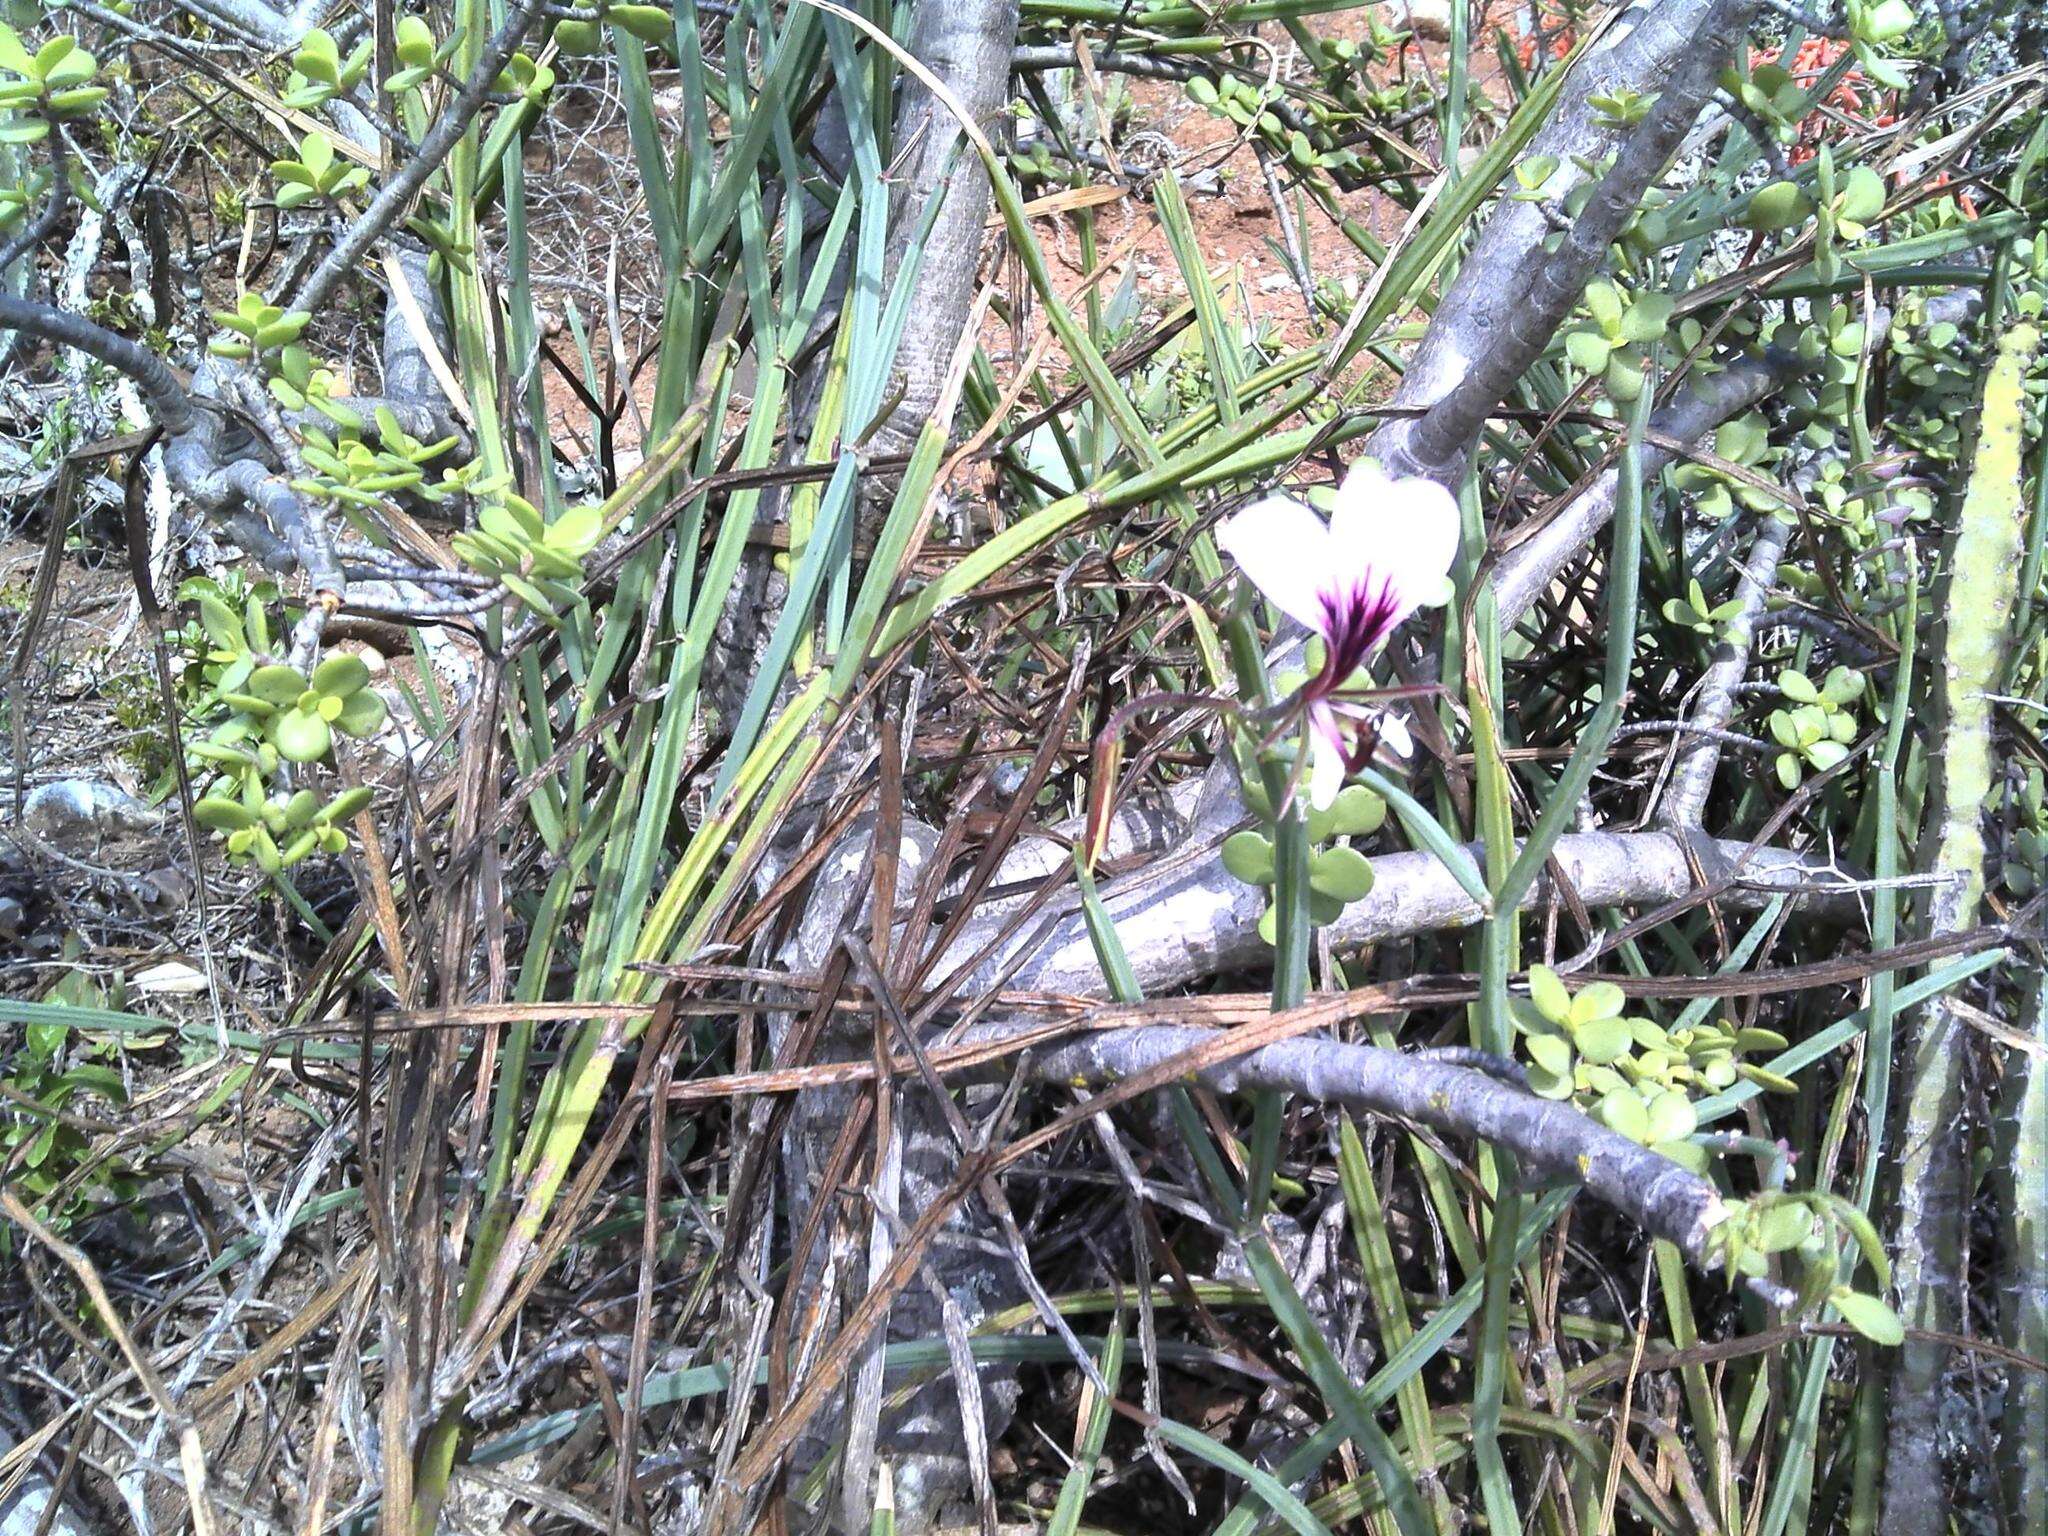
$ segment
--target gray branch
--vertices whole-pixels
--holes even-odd
[[[1696,1265],[1708,1266],[1707,1239],[1726,1211],[1712,1184],[1661,1155],[1608,1129],[1565,1102],[1547,1100],[1476,1070],[1398,1051],[1313,1037],[1278,1042],[1192,1074],[1207,1086],[1228,1093],[1269,1090],[1414,1122],[1447,1134],[1482,1138],[1515,1152],[1525,1174],[1583,1186],[1650,1233],[1674,1242]],[[1102,1031],[1031,1054],[1023,1071],[1040,1084],[1099,1086],[1120,1082],[1225,1036],[1224,1031],[1164,1025]],[[968,1041],[1003,1038],[1015,1026],[989,1025],[964,1032]]]
[[[1434,407],[1419,418],[1391,420],[1373,436],[1369,451],[1396,474],[1425,474],[1451,484],[1462,476],[1466,454],[1489,413],[1546,347],[1606,258],[1611,243],[1711,95],[1720,71],[1759,0],[1664,0],[1660,5],[1637,4],[1614,22],[1595,51],[1582,59],[1553,119],[1530,143],[1529,157],[1554,156],[1559,164],[1546,191],[1559,198],[1583,178],[1572,158],[1617,158],[1555,254],[1544,248],[1550,229],[1540,204],[1503,199],[1494,210],[1405,372],[1397,403]],[[1621,86],[1657,97],[1647,117],[1631,131],[1606,126],[1591,99]]]
[[[1747,674],[1757,623],[1763,614],[1790,534],[1790,526],[1773,513],[1766,512],[1736,586],[1737,610],[1726,628],[1701,681],[1690,722],[1694,732],[1679,747],[1658,818],[1667,825],[1683,828],[1699,827],[1721,754],[1721,735],[1733,717],[1737,688]]]
[[[378,240],[407,211],[416,195],[440,166],[488,100],[493,87],[542,6],[544,0],[521,0],[483,49],[476,66],[402,167],[383,187],[302,287],[284,305],[291,310],[318,310]]]
[[[1144,869],[1101,892],[1140,984],[1149,995],[1227,971],[1255,969],[1270,964],[1271,951],[1256,929],[1266,903],[1265,890],[1234,879],[1198,842],[1194,858],[1184,850],[1163,860],[1168,876]],[[1570,834],[1560,839],[1554,858],[1570,885],[1588,908],[1636,907],[1670,902],[1696,889],[1687,843],[1710,881],[1736,873],[1747,844],[1650,832]],[[999,937],[1015,906],[993,906],[966,928],[936,969],[941,976],[973,964],[967,990],[980,991],[1006,976],[1011,987],[1100,996],[1102,974],[1078,903],[1071,903],[1005,941]],[[1326,930],[1338,948],[1476,925],[1485,915],[1444,865],[1428,852],[1397,852],[1373,858],[1374,888]],[[1847,877],[1826,862],[1766,847],[1739,866],[1739,884],[1730,899],[1752,905],[1762,893],[1808,890],[1829,910],[1844,910]],[[1560,896],[1545,878],[1533,890],[1528,904],[1537,908]],[[1016,857],[1035,860],[1040,854],[1023,848]]]
[[[129,377],[142,391],[151,417],[171,436],[192,430],[196,412],[190,395],[166,362],[143,345],[104,328],[78,314],[0,292],[0,329],[37,337],[52,344],[75,349]]]

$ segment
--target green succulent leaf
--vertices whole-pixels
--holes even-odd
[[[1251,885],[1269,885],[1275,880],[1275,852],[1272,840],[1257,831],[1243,830],[1225,840],[1220,851],[1225,869],[1234,877]]]
[[[1314,855],[1310,864],[1310,883],[1313,891],[1343,903],[1358,901],[1371,891],[1375,879],[1370,861],[1356,849],[1340,846],[1321,850]]]
[[[1895,1347],[1905,1341],[1905,1330],[1899,1318],[1889,1305],[1878,1297],[1844,1288],[1838,1288],[1829,1295],[1829,1302],[1846,1323],[1864,1337],[1882,1346]]]

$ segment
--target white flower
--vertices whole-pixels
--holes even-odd
[[[1383,722],[1392,738],[1399,723],[1339,696],[1349,678],[1400,623],[1439,592],[1459,547],[1460,515],[1454,498],[1434,481],[1422,478],[1394,479],[1369,458],[1353,465],[1336,492],[1334,511],[1327,525],[1302,502],[1285,494],[1266,497],[1221,524],[1216,539],[1250,581],[1280,609],[1322,638],[1325,649],[1323,669],[1301,692],[1309,726],[1311,803],[1320,809],[1334,802],[1346,776],[1370,758],[1371,740],[1360,736],[1361,721]]]

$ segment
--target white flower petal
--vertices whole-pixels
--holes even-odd
[[[1311,806],[1318,810],[1328,809],[1336,800],[1343,787],[1347,775],[1343,747],[1343,724],[1334,711],[1319,705],[1312,705],[1308,713],[1309,770],[1307,787]]]
[[[1392,710],[1380,712],[1378,719],[1378,741],[1399,757],[1408,758],[1414,754],[1414,742],[1408,726],[1398,713]]]
[[[1216,534],[1217,545],[1236,562],[1247,579],[1287,615],[1320,634],[1328,629],[1323,594],[1334,570],[1331,531],[1307,506],[1291,497],[1276,495],[1262,499],[1220,524]]]
[[[1404,613],[1435,596],[1458,553],[1462,519],[1455,498],[1436,482],[1420,477],[1392,479],[1375,460],[1361,458],[1347,474],[1338,490],[1329,532],[1336,557],[1346,571],[1370,569],[1383,575],[1398,594]]]

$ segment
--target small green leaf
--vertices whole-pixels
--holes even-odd
[[[1839,1288],[1830,1293],[1830,1302],[1846,1323],[1863,1336],[1882,1346],[1895,1347],[1904,1342],[1905,1332],[1902,1323],[1889,1305],[1877,1297],[1843,1288]]]
[[[1222,861],[1226,869],[1233,877],[1251,885],[1269,885],[1275,880],[1275,859],[1274,846],[1270,839],[1256,831],[1244,830],[1225,840],[1221,850]]]
[[[1639,1096],[1633,1089],[1623,1088],[1608,1092],[1598,1103],[1596,1116],[1611,1129],[1630,1140],[1640,1143],[1649,1141],[1650,1117]]]
[[[1596,1020],[1620,1015],[1626,1004],[1626,996],[1618,985],[1607,981],[1597,981],[1579,992],[1571,1001],[1568,1018],[1574,1026],[1582,1026]]]
[[[323,759],[331,748],[332,734],[328,723],[316,713],[294,707],[274,717],[269,726],[269,736],[281,756],[293,762],[311,762]]]
[[[1387,819],[1387,805],[1383,798],[1364,785],[1350,785],[1341,791],[1331,809],[1336,834],[1348,836],[1367,836],[1378,831]]]
[[[282,705],[294,702],[306,688],[306,678],[296,669],[278,663],[259,668],[251,675],[248,685],[249,693],[274,705]]]
[[[1528,1054],[1532,1061],[1554,1077],[1563,1077],[1571,1072],[1573,1065],[1572,1047],[1562,1036],[1550,1034],[1531,1034],[1526,1041]]]
[[[1355,902],[1371,892],[1374,882],[1373,870],[1369,860],[1356,849],[1341,846],[1320,850],[1310,861],[1310,883],[1313,891],[1341,902]]]
[[[1572,1005],[1571,997],[1554,971],[1545,966],[1535,966],[1529,973],[1531,999],[1542,1016],[1554,1023],[1563,1024],[1570,1020]]]
[[[1805,1242],[1813,1230],[1814,1218],[1809,1206],[1793,1201],[1784,1201],[1770,1206],[1761,1213],[1757,1222],[1756,1243],[1764,1252],[1773,1253],[1795,1249]]]
[[[342,652],[329,655],[312,673],[311,684],[314,691],[331,696],[347,697],[367,685],[371,675],[368,667],[358,655]]]
[[[1654,1142],[1675,1141],[1689,1136],[1698,1128],[1697,1114],[1689,1099],[1677,1091],[1668,1090],[1657,1095],[1648,1106],[1648,1133],[1643,1139]]]
[[[1573,1044],[1586,1059],[1597,1064],[1607,1064],[1618,1060],[1629,1053],[1633,1040],[1626,1020],[1612,1016],[1591,1021],[1574,1031]]]
[[[208,793],[193,802],[193,812],[195,819],[205,826],[218,831],[232,831],[254,825],[259,818],[239,801]]]

